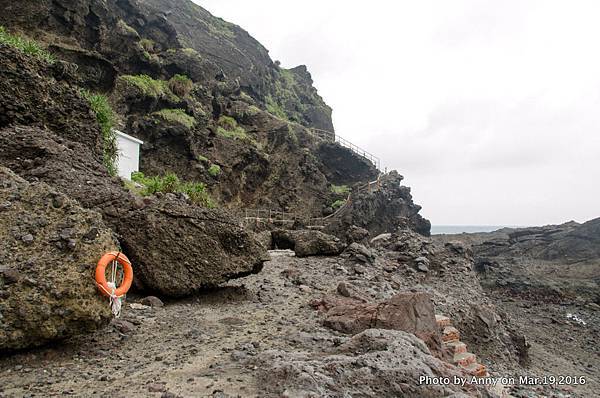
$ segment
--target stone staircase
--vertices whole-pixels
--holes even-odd
[[[485,365],[478,363],[475,354],[468,352],[466,344],[460,341],[460,333],[456,328],[451,325],[451,319],[442,315],[436,315],[436,321],[442,333],[442,339],[443,345],[453,356],[453,363],[457,366],[461,368],[470,375],[480,377],[484,377],[489,376]]]

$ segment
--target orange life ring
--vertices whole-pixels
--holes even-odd
[[[120,264],[121,264],[124,270],[124,276],[122,284],[115,290],[114,295],[118,297],[125,295],[132,285],[133,279],[133,270],[129,260],[122,252],[109,252],[102,256],[97,265],[95,273],[95,279],[102,293],[107,296],[111,296],[112,290],[108,285],[105,274],[106,267],[115,260]]]

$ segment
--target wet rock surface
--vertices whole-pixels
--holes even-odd
[[[96,263],[105,252],[117,249],[119,245],[112,232],[103,221],[99,213],[81,208],[77,203],[42,183],[28,183],[4,167],[0,167],[0,201],[3,205],[0,211],[0,330],[0,352],[31,347],[93,331],[108,323],[112,315],[107,300],[100,296],[93,279]]]

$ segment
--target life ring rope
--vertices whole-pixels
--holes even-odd
[[[96,268],[95,275],[96,284],[103,294],[110,298],[110,305],[114,316],[118,318],[120,315],[122,304],[122,298],[127,293],[131,286],[133,281],[133,269],[130,260],[122,252],[110,252],[103,255],[99,261]],[[123,280],[120,286],[116,286],[117,264],[122,266],[124,271]],[[111,269],[110,282],[106,278],[106,268],[110,263]]]

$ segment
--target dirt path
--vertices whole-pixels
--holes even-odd
[[[162,308],[133,309],[129,305],[137,299],[132,297],[124,308],[122,320],[101,333],[72,340],[66,344],[18,354],[0,359],[0,397],[41,397],[57,395],[130,397],[171,396],[167,391],[173,391],[177,396],[194,397],[214,394],[222,391],[229,395],[256,396],[259,390],[254,377],[255,369],[242,367],[237,361],[258,350],[269,348],[285,348],[290,349],[303,329],[313,337],[318,336],[320,330],[329,335],[333,334],[317,323],[317,313],[306,305],[313,293],[317,298],[321,290],[294,284],[279,274],[292,264],[314,267],[326,266],[335,259],[302,260],[291,257],[275,256],[273,261],[267,263],[263,272],[233,283],[221,289],[206,293],[190,300],[168,303]],[[318,348],[318,344],[308,344],[307,347]]]

